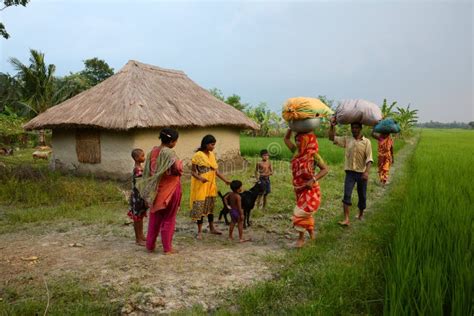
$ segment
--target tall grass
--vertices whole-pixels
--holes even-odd
[[[396,206],[399,212],[399,216],[396,222],[396,233],[391,249],[390,260],[387,266],[387,279],[385,313],[389,315],[441,315],[445,314],[460,315],[473,315],[472,294],[474,284],[472,258],[473,209],[472,168],[474,153],[474,133],[470,131],[442,131],[424,130],[422,138],[410,166],[411,175],[407,184],[408,189],[403,200]]]

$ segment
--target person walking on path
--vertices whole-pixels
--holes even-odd
[[[349,219],[352,193],[354,186],[357,185],[358,201],[358,205],[359,213],[356,218],[362,220],[366,208],[367,190],[367,185],[371,166],[373,162],[371,141],[362,135],[362,123],[352,123],[351,128],[352,136],[335,136],[335,131],[336,119],[332,117],[329,132],[329,139],[339,146],[345,148],[345,158],[344,165],[345,173],[343,205],[344,216],[344,220],[339,222],[340,225],[347,226],[351,224]]]

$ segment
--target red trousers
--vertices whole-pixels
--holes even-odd
[[[170,201],[165,209],[158,210],[149,214],[149,221],[146,244],[146,248],[152,252],[155,248],[157,237],[161,232],[161,240],[164,252],[168,252],[172,250],[172,241],[175,229],[176,220],[176,216],[180,206],[181,197],[182,195],[181,184],[179,183]]]

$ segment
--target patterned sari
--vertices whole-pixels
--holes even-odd
[[[208,180],[208,182],[203,183],[194,177],[191,177],[190,204],[191,211],[190,212],[190,216],[194,222],[195,221],[199,220],[203,217],[213,213],[214,209],[215,201],[217,194],[216,173],[218,166],[214,153],[212,151],[207,154],[201,151],[197,151],[192,158],[192,164],[197,166],[197,171],[200,176]]]
[[[393,141],[389,134],[386,138],[380,138],[378,141],[378,170],[379,178],[382,183],[386,183],[389,176],[389,172],[391,165],[392,158],[391,149],[393,145]]]
[[[147,156],[145,163],[145,168],[142,179],[139,182],[137,179],[137,186],[143,197],[149,206],[154,204],[157,193],[158,184],[159,184],[162,177],[178,160],[176,153],[171,149],[167,147],[163,147],[157,152],[158,148],[154,147],[150,153]],[[151,161],[152,154],[159,154],[156,158],[156,162],[152,171]]]
[[[314,219],[312,214],[317,211],[321,201],[321,195],[319,183],[314,182],[311,188],[306,188],[306,183],[314,178],[315,173],[314,168],[315,162],[322,162],[321,158],[318,154],[318,145],[316,137],[313,133],[308,133],[304,134],[298,134],[296,138],[298,150],[291,162],[293,178],[293,184],[296,196],[296,205],[293,214],[293,224],[296,230],[303,231],[314,230]]]

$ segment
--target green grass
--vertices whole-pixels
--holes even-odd
[[[474,311],[472,297],[474,281],[472,258],[473,208],[474,194],[472,187],[472,166],[474,154],[474,132],[454,130],[424,130],[416,154],[410,163],[410,176],[406,184],[409,189],[396,205],[392,205],[392,211],[399,214],[395,223],[396,234],[391,247],[390,258],[387,267],[387,279],[385,312],[389,315],[448,315],[472,315]]]
[[[259,157],[261,149],[267,149],[269,152],[272,160],[290,160],[294,156],[285,145],[282,137],[253,137],[241,135],[241,155],[249,157]],[[318,138],[319,151],[323,159],[329,164],[338,164],[344,162],[344,149],[334,145],[328,138]],[[394,151],[396,152],[404,146],[405,141],[401,138],[394,138]],[[370,138],[372,145],[373,156],[375,164],[377,163],[377,140]]]
[[[273,280],[262,282],[239,293],[235,303],[239,306],[238,313],[244,315],[339,315],[362,314],[382,314],[385,290],[384,277],[384,261],[388,244],[393,234],[395,212],[385,212],[385,205],[387,197],[391,200],[403,198],[406,188],[404,184],[405,177],[400,179],[401,170],[397,171],[398,177],[393,184],[394,188],[386,194],[386,198],[371,205],[365,222],[355,223],[348,229],[341,228],[336,223],[341,217],[341,192],[344,175],[342,164],[332,165],[329,176],[321,181],[323,202],[316,216],[317,242],[308,244],[304,249],[291,251],[278,263],[277,277]],[[373,168],[368,188],[369,204],[373,201],[375,194],[381,190],[375,183],[375,168]],[[218,311],[219,315],[230,315],[231,306],[226,306]],[[407,156],[415,145],[412,145],[403,152],[402,156]]]
[[[0,303],[0,315],[43,315],[46,309],[48,315],[117,315],[120,311],[120,304],[117,302],[111,302],[111,298],[116,296],[113,290],[91,285],[85,286],[83,281],[73,275],[63,276],[59,279],[45,276],[41,278],[32,275],[29,277],[24,277],[21,285],[10,286],[8,285],[0,287],[0,295],[3,299]],[[49,293],[49,306],[48,303],[48,291]]]

